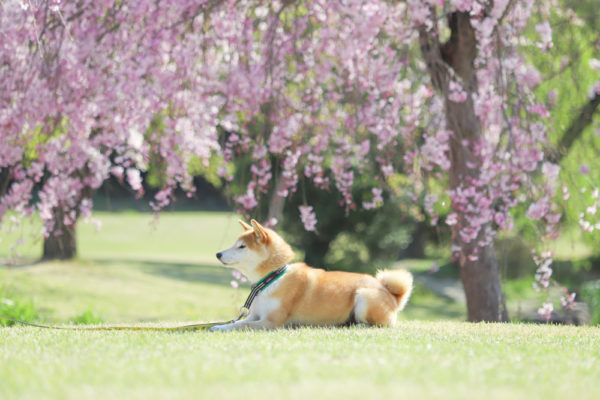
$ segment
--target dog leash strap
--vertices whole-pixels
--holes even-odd
[[[178,331],[201,330],[206,330],[216,325],[228,324],[239,321],[243,317],[247,315],[247,311],[242,310],[240,315],[238,318],[224,322],[215,322],[199,324],[195,324],[173,327],[146,327],[124,326],[96,327],[86,327],[54,326],[38,324],[28,322],[2,315],[0,315],[0,318],[12,321],[24,325],[46,329],[61,330],[96,331],[119,330],[135,331],[138,330],[165,331]]]
[[[31,323],[9,317],[8,316],[0,315],[0,319],[1,318],[25,325],[41,328],[48,329],[70,329],[67,327],[57,327],[45,325]]]
[[[239,320],[248,314],[241,313],[239,317],[225,322],[210,322],[202,324],[196,324],[170,327],[154,326],[101,326],[88,328],[84,327],[70,326],[60,326],[36,324],[9,317],[5,315],[0,315],[1,318],[24,325],[31,326],[38,328],[49,329],[55,329],[73,331],[167,331],[192,331],[209,329],[216,325],[230,324]]]

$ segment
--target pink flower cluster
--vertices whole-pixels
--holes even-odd
[[[573,293],[567,293],[569,292],[565,290],[565,295],[561,296],[560,300],[562,305],[564,309],[570,309],[574,307],[575,305],[575,301],[576,293],[572,292]]]
[[[581,212],[579,215],[579,224],[584,231],[588,233],[592,233],[596,230],[600,230],[600,219],[598,219],[598,209],[600,206],[600,190],[596,187],[591,193],[585,212]]]
[[[352,193],[356,173],[371,167],[369,157],[377,150],[376,164],[386,177],[391,175],[402,135],[409,137],[419,122],[420,110],[432,92],[426,89],[424,78],[410,71],[406,62],[407,52],[395,48],[396,39],[412,40],[401,22],[405,15],[405,5],[395,6],[382,1],[344,3],[320,1],[303,3],[303,12],[285,3],[237,2],[235,9],[214,9],[216,23],[209,26],[205,34],[215,38],[224,85],[220,89],[225,99],[219,115],[222,121],[233,121],[239,141],[228,140],[223,153],[226,164],[251,151],[251,147],[265,147],[277,162],[269,166],[259,159],[251,170],[254,183],[246,193],[236,198],[236,202],[244,209],[257,204],[267,181],[277,182],[277,195],[284,197],[293,194],[298,183],[300,171],[318,187],[326,189],[333,185],[341,195],[340,204],[347,209],[354,208]],[[257,121],[271,128],[266,133],[258,126]],[[398,82],[398,75],[406,73],[411,77]],[[250,138],[245,150],[240,137]],[[401,120],[397,112],[400,108],[407,111]],[[283,30],[282,15],[290,21]],[[315,28],[315,21],[327,22]],[[221,175],[226,176],[227,169],[221,168]],[[232,123],[228,122],[224,129],[230,130]],[[258,24],[249,24],[255,18]],[[381,36],[386,31],[390,37]]]
[[[548,301],[542,305],[538,310],[537,312],[544,320],[548,321],[551,319],[554,309],[553,304],[549,301]]]
[[[537,312],[548,321],[554,309],[554,308],[550,299],[551,295],[550,288],[552,283],[552,287],[559,287],[565,295],[560,297],[560,302],[564,309],[570,309],[574,307],[576,294],[574,293],[569,293],[568,289],[551,278],[553,272],[550,266],[553,261],[551,252],[543,252],[537,256],[535,250],[532,250],[533,258],[537,266],[533,286],[536,291],[542,291],[546,293],[548,297],[546,303]]]
[[[363,202],[363,208],[367,210],[373,209],[379,206],[383,203],[383,198],[382,196],[383,190],[379,188],[372,188],[372,200],[368,202]]]
[[[217,116],[221,102],[208,82],[215,82],[210,60],[215,54],[202,51],[205,39],[201,32],[189,28],[204,18],[202,2],[184,1],[171,4],[142,0],[131,4],[116,1],[48,2],[24,2],[12,0],[0,4],[1,63],[0,106],[0,170],[8,171],[9,188],[0,201],[0,223],[6,210],[11,209],[25,215],[32,212],[34,205],[43,221],[45,235],[56,234],[58,215],[62,215],[61,224],[71,226],[91,211],[91,194],[112,174],[127,184],[137,193],[142,192],[142,175],[151,161],[164,170],[166,188],[178,186],[193,191],[187,165],[192,157],[207,159],[220,148],[217,142]],[[163,207],[170,202],[169,188],[157,195],[155,207]],[[39,190],[39,201],[33,203],[31,193]],[[196,62],[197,57],[204,57],[205,62]]]
[[[537,268],[535,276],[534,288],[537,290],[544,289],[548,289],[550,283],[550,279],[553,271],[550,267],[553,261],[550,252],[545,252],[538,256],[534,255],[534,260],[538,268]]]
[[[458,103],[463,102],[467,99],[467,92],[464,90],[460,84],[452,80],[449,84],[449,90],[448,97],[451,101],[456,102]]]
[[[304,226],[307,231],[315,231],[316,227],[317,219],[312,206],[299,206],[301,220]]]
[[[553,46],[552,37],[552,30],[550,26],[549,22],[546,21],[539,24],[537,24],[535,28],[540,38],[540,43],[539,41],[537,45],[543,50],[549,49]]]

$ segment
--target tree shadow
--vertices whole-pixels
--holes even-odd
[[[229,286],[232,278],[230,270],[216,266],[210,266],[187,263],[165,262],[146,260],[107,259],[106,259],[91,259],[95,264],[102,265],[110,265],[127,263],[141,266],[141,271],[148,274],[178,280],[189,282],[201,282],[225,286]]]
[[[415,302],[409,305],[410,309],[406,310],[406,319],[410,320],[414,319],[419,320],[445,320],[449,319],[466,320],[466,310],[460,310],[453,306],[452,302],[448,301],[448,304],[430,304],[419,302]]]

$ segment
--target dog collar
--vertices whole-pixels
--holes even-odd
[[[252,303],[258,294],[268,286],[285,274],[288,267],[286,263],[285,265],[271,272],[259,280],[256,284],[252,285],[252,290],[245,303],[243,308],[249,310]]]

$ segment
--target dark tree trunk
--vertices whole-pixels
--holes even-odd
[[[455,12],[448,15],[449,27],[451,31],[450,39],[444,45],[440,45],[436,27],[430,30],[422,26],[419,31],[421,49],[433,84],[437,91],[444,95],[447,126],[453,133],[453,138],[450,142],[450,188],[455,189],[471,178],[477,178],[480,171],[481,160],[478,155],[468,147],[463,146],[463,140],[471,144],[482,137],[482,128],[474,109],[472,95],[477,89],[476,72],[473,63],[476,56],[476,37],[468,13]],[[458,240],[460,248],[460,261],[461,276],[466,296],[469,321],[504,321],[508,319],[498,271],[498,266],[494,250],[493,243],[477,248],[477,259],[468,257],[475,254],[476,243],[480,242],[487,227],[483,225],[476,239],[469,243]],[[465,102],[453,102],[448,99],[448,87],[451,71],[459,77],[464,89],[469,94]],[[459,223],[455,225],[455,229],[468,223],[458,209]]]
[[[281,173],[276,181],[269,203],[267,221],[271,221],[273,218],[277,219],[278,223],[282,223],[284,208],[286,198],[282,197],[277,194],[281,189],[283,185],[283,179]]]
[[[595,94],[586,104],[585,103],[574,118],[573,118],[571,123],[562,136],[555,150],[547,152],[546,156],[552,161],[559,164],[563,157],[568,154],[572,146],[581,136],[586,128],[592,124],[595,112],[597,111],[600,106],[600,94]]]
[[[63,222],[63,216],[61,211],[55,211],[55,233],[44,239],[42,260],[49,260],[62,259],[60,260],[73,259],[77,253],[76,240],[76,231],[75,226],[65,226]]]
[[[468,316],[469,321],[508,321],[508,316],[505,304],[504,296],[501,290],[500,278],[498,266],[493,244],[491,244],[483,248],[478,248],[478,259],[475,261],[471,261],[462,254],[460,258],[460,272],[466,297]],[[466,249],[462,246],[461,252],[472,251],[472,249]]]

